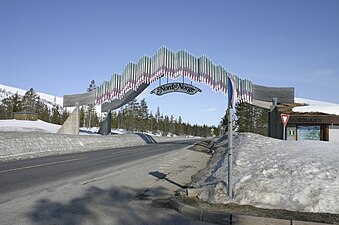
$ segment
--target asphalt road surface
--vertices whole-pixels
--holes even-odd
[[[7,224],[207,224],[186,218],[172,210],[164,208],[152,207],[154,199],[160,197],[168,197],[185,182],[189,181],[191,175],[204,166],[209,158],[202,153],[190,151],[185,148],[193,144],[196,140],[187,140],[167,143],[160,143],[141,146],[88,152],[6,162],[0,164],[0,224]],[[159,173],[169,175],[165,180],[150,175]]]
[[[179,141],[167,143],[152,144],[141,146],[123,148],[70,154],[53,156],[38,158],[15,161],[5,162],[0,164],[0,195],[30,187],[38,186],[44,183],[53,182],[67,178],[74,177],[103,169],[133,161],[147,157],[165,153],[179,149],[193,144],[195,140],[190,140],[186,141]]]

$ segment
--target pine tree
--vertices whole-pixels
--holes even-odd
[[[146,118],[148,117],[148,106],[146,101],[144,97],[140,102],[140,115],[141,117]]]
[[[96,89],[96,85],[94,80],[93,79],[90,83],[89,88],[88,86],[87,92],[88,92],[92,91]]]
[[[173,115],[171,115],[170,118],[169,125],[170,123],[169,132],[171,133],[172,137],[175,132],[175,124],[176,122]]]
[[[157,110],[155,114],[156,121],[159,122],[161,114],[160,113],[160,109],[158,105]]]
[[[128,121],[127,125],[128,130],[132,131],[136,130],[137,126],[137,116],[139,108],[139,104],[136,99],[134,99],[128,103],[126,107],[126,111],[127,111],[125,116],[124,117],[125,120]]]
[[[119,120],[119,124],[120,124],[119,128],[124,129],[126,129],[127,125],[126,124],[127,118],[126,120],[127,116],[127,113],[126,106],[125,106],[121,108],[118,114]]]
[[[258,107],[252,105],[248,103],[243,102],[239,102],[236,106],[236,115],[237,119],[236,122],[237,128],[239,132],[248,132],[257,133],[263,135],[268,135],[268,110]]]
[[[18,112],[22,111],[22,102],[20,96],[19,97],[18,92],[16,92],[12,97],[12,112]]]
[[[3,118],[6,119],[12,118],[12,114],[13,110],[12,100],[11,96],[6,98],[5,97],[2,101],[2,105],[1,103],[2,107],[1,106],[2,110],[2,114],[1,112]]]
[[[51,123],[56,124],[62,124],[60,123],[60,119],[59,106],[57,104],[54,104],[52,108]]]
[[[239,132],[254,132],[254,110],[253,106],[247,103],[243,102],[240,102],[236,104],[236,118],[237,116],[236,125]]]
[[[166,114],[163,121],[163,135],[166,136],[168,135],[169,131],[169,122],[170,124],[169,118]]]
[[[98,117],[95,111],[95,105],[93,104],[89,104],[87,107],[87,113],[86,111],[87,116],[85,117],[85,121],[86,125],[84,125],[88,128],[90,128],[96,125],[97,127],[98,123]],[[96,89],[96,85],[94,80],[93,79],[90,83],[89,87],[87,88],[87,92],[94,91]]]
[[[65,120],[66,121],[70,114],[67,110],[67,108],[64,108],[60,119],[60,123],[61,125],[64,124]]]
[[[112,117],[111,124],[112,128],[118,129],[119,127],[118,113],[116,111],[112,111]]]
[[[123,113],[122,109],[118,111],[117,114],[118,129],[123,129]]]
[[[182,122],[182,118],[183,117],[179,116],[178,121],[178,135],[180,135],[184,134],[184,128],[182,123],[183,121]]]
[[[229,110],[226,110],[224,117],[223,116],[220,122],[220,124],[222,131],[225,133],[223,134],[227,133],[228,129],[228,124],[229,124],[228,122]],[[236,119],[236,114],[235,116],[233,112],[232,119],[232,125],[233,125],[232,129],[235,130],[237,128]],[[216,129],[219,131],[219,129],[215,128]]]
[[[138,115],[138,130],[142,132],[146,131],[147,129],[150,130],[149,123],[149,117],[148,106],[146,101],[144,97],[140,102],[139,106]]]
[[[14,112],[18,112],[22,111],[22,102],[20,97],[17,92],[16,94],[13,95],[3,99],[1,102],[0,109],[0,118],[5,119],[13,118],[12,117],[12,113]]]
[[[80,125],[81,127],[85,127],[85,113],[84,108],[82,105],[80,108]]]
[[[266,136],[268,136],[268,115],[269,111],[266,109],[258,107],[256,107],[257,114],[256,119],[256,123],[255,130],[256,128],[256,133]]]
[[[1,102],[0,105],[0,119],[6,119],[6,115],[7,113],[3,104]]]
[[[156,121],[155,117],[154,117],[152,112],[151,111],[149,115],[150,125],[150,129],[151,133],[155,134],[156,132]]]
[[[47,105],[44,104],[40,99],[39,97],[35,107],[35,111],[38,115],[38,118],[43,121],[48,122],[50,122],[50,111],[47,106]]]
[[[159,106],[158,105],[157,110],[155,114],[155,118],[156,126],[157,131],[160,131],[161,127],[161,115]]]
[[[220,124],[222,127],[225,133],[228,131],[228,116],[229,112],[227,109],[226,112],[224,116],[220,122]]]
[[[33,88],[30,88],[25,94],[23,97],[22,102],[23,108],[25,111],[29,111],[34,112],[35,110],[35,105],[38,100],[38,96],[35,92]]]
[[[99,117],[96,111],[94,109],[91,119],[91,123],[92,127],[99,127]]]

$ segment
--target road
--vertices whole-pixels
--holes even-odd
[[[56,181],[71,177],[76,177],[80,175],[86,174],[140,159],[176,150],[190,145],[194,143],[193,139],[187,141],[183,141],[167,143],[162,143],[155,145],[146,145],[142,146],[96,151],[71,154],[45,157],[39,158],[8,162],[0,164],[0,195],[30,187],[36,186],[53,181]]]
[[[143,146],[87,152],[7,162],[0,164],[0,224],[173,224],[206,224],[199,221],[192,221],[173,211],[163,207],[154,207],[154,200],[171,196],[176,189],[188,182],[191,176],[205,165],[209,157],[203,153],[190,151],[184,148],[194,143],[194,140],[153,144]],[[159,179],[153,174],[164,174],[167,179]]]

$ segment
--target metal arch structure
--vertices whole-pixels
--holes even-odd
[[[182,76],[188,78],[194,82],[208,85],[215,91],[227,94],[227,81],[228,77],[233,78],[235,85],[235,89],[239,100],[251,103],[253,96],[253,83],[247,79],[241,79],[236,75],[228,71],[220,65],[216,65],[208,58],[206,56],[196,57],[184,50],[181,50],[174,52],[165,47],[161,47],[152,57],[143,56],[137,63],[128,63],[122,74],[113,74],[110,80],[105,81],[96,88],[95,99],[96,104],[101,104],[115,100],[119,100],[124,99],[125,96],[130,94],[130,91],[135,92],[139,92],[143,87],[152,83],[164,76],[167,76],[173,79],[176,79]]]
[[[206,56],[197,57],[184,50],[180,50],[175,52],[165,47],[161,47],[152,57],[145,56],[141,57],[137,63],[128,63],[121,75],[117,74],[113,74],[110,79],[98,85],[95,91],[82,94],[68,95],[64,95],[64,107],[69,107],[83,105],[94,104],[101,105],[101,111],[110,113],[113,110],[121,107],[131,101],[145,90],[149,85],[165,76],[176,79],[182,76],[188,78],[196,83],[201,83],[206,85],[216,92],[228,93],[228,79],[231,79],[233,83],[236,97],[238,101],[242,101],[265,108],[269,108],[271,104],[272,98],[276,98],[279,103],[290,103],[294,101],[294,88],[280,88],[260,86],[254,84],[249,80],[240,78],[220,65],[215,64]],[[99,133],[107,134],[111,131],[99,129]],[[111,128],[106,124],[106,127]]]

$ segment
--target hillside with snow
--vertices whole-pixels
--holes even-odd
[[[48,94],[40,92],[36,92],[36,93],[40,98],[43,103],[46,104],[49,109],[53,108],[54,101],[54,99],[57,105],[58,105],[60,110],[62,111],[63,107],[63,97],[56,96],[51,94]],[[1,84],[0,85],[0,101],[5,98],[9,97],[18,92],[19,96],[23,97],[28,90],[24,90],[19,88],[8,86]],[[104,117],[104,113],[101,113],[101,107],[100,105],[96,105],[96,111],[99,117]],[[68,106],[67,111],[72,112],[74,109],[74,107],[69,107]]]
[[[28,90],[24,90],[19,88],[12,87],[0,84],[0,101],[5,98],[9,97],[15,94],[16,93],[18,93],[19,96],[23,97]],[[36,92],[36,93],[45,104],[50,108],[51,108],[53,107],[54,99],[56,103],[60,107],[62,108],[63,104],[63,98],[61,97],[56,96],[44,93],[38,92]]]

